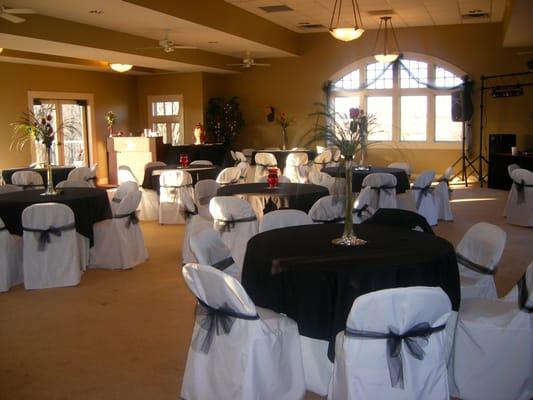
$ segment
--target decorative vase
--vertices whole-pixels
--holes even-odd
[[[277,168],[269,168],[268,171],[267,181],[268,187],[273,188],[277,187],[278,185],[279,178],[278,176],[278,172]]]
[[[339,238],[333,239],[332,242],[334,245],[345,246],[357,246],[366,244],[366,241],[357,237],[354,233],[353,228],[353,203],[352,180],[352,157],[345,157],[345,176],[346,180],[345,193],[345,204],[344,227],[343,235]]]
[[[113,125],[108,125],[108,129],[107,127],[108,131],[109,137],[112,137],[113,135]]]
[[[47,146],[46,149],[47,160],[46,164],[47,180],[46,188],[45,192],[42,193],[42,195],[56,195],[60,193],[54,189],[53,178],[51,160],[51,148]]]
[[[205,140],[205,131],[202,125],[203,124],[198,123],[195,128],[194,131],[195,145],[197,145],[204,144]]]
[[[286,150],[286,146],[287,136],[286,128],[284,127],[282,127],[282,150]]]

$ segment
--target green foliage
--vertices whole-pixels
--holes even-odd
[[[205,128],[208,135],[217,142],[225,143],[229,144],[240,132],[244,126],[244,120],[239,107],[238,98],[235,96],[226,101],[224,98],[211,98],[208,103],[205,119]]]

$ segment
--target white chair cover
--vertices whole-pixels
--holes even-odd
[[[4,223],[0,217],[0,292],[8,291],[10,287],[23,283],[22,258],[22,242],[21,237],[15,235],[11,235],[6,228]]]
[[[517,299],[512,302],[499,299],[470,299],[462,301],[455,338],[453,365],[453,374],[458,393],[452,393],[463,399],[476,400],[530,400],[533,396],[533,262],[519,283],[522,289],[522,302]]]
[[[83,180],[66,180],[59,182],[55,187],[59,189],[64,188],[89,188],[94,187],[90,182]]]
[[[344,197],[330,195],[321,198],[316,201],[311,208],[308,213],[314,223],[343,223],[345,218]]]
[[[339,148],[335,146],[334,146],[327,148],[331,151],[332,155],[332,158],[330,163],[328,163],[328,167],[337,167],[340,165],[341,159],[341,152]]]
[[[260,177],[268,175],[268,168],[277,167],[277,161],[275,157],[272,153],[264,153],[260,152],[255,154],[255,177],[254,182],[258,182]]]
[[[220,231],[222,240],[230,250],[233,258],[239,269],[238,275],[240,280],[247,243],[250,238],[258,233],[258,223],[254,212],[250,204],[245,200],[236,197],[224,196],[218,196],[211,199],[209,209],[214,221],[213,225],[215,229]]]
[[[139,191],[139,187],[137,183],[132,181],[127,181],[122,183],[121,183],[119,187],[113,192],[113,196],[110,203],[113,214],[116,214],[118,206],[121,202],[124,197],[129,193],[135,192]]]
[[[248,163],[251,163],[252,159],[252,155],[255,150],[256,149],[249,148],[246,148],[242,149],[242,151],[243,155],[244,154],[246,158]]]
[[[159,180],[160,184],[159,224],[185,224],[187,219],[186,212],[187,208],[184,204],[186,195],[192,201],[194,194],[192,175],[189,172],[180,170],[166,170],[161,173]]]
[[[194,199],[197,207],[198,213],[201,217],[212,221],[212,217],[209,211],[209,203],[211,199],[216,196],[217,191],[220,186],[215,180],[209,179],[205,179],[197,182],[194,188]]]
[[[506,214],[507,222],[514,225],[533,227],[533,172],[525,169],[518,169],[513,170],[511,174],[511,178],[513,182],[508,198],[506,206]]]
[[[461,281],[461,299],[478,298],[497,298],[497,292],[493,276],[500,260],[506,243],[506,233],[499,227],[485,222],[481,222],[474,225],[467,231],[457,246],[456,250]]]
[[[42,176],[38,172],[32,171],[16,171],[11,177],[12,184],[22,187],[24,190],[29,189],[44,189],[44,184]]]
[[[433,194],[435,202],[437,207],[438,213],[438,219],[446,221],[453,221],[453,214],[451,209],[450,200],[451,190],[449,185],[449,181],[453,174],[453,170],[451,166],[445,170],[443,175],[438,179],[438,183],[434,190]]]
[[[389,168],[395,168],[404,170],[408,178],[410,178],[412,171],[411,165],[409,163],[401,162],[393,162],[388,165]]]
[[[371,173],[364,178],[362,184],[362,188],[368,187],[372,189],[370,197],[369,206],[374,210],[381,208],[397,208],[396,195],[396,189],[397,181],[394,175],[386,173]]]
[[[336,337],[334,370],[329,392],[328,399],[380,399],[409,400],[413,399],[436,400],[448,400],[449,396],[446,363],[444,355],[445,331],[437,328],[445,325],[451,312],[450,298],[439,288],[421,287],[410,287],[381,290],[358,297],[354,302],[346,323],[347,331],[340,332]],[[359,337],[360,331],[364,334],[368,332],[404,334],[420,324],[438,329],[427,336],[427,341],[421,338],[412,338],[423,350],[423,359],[416,359],[408,348],[406,339],[400,341],[400,358],[389,357],[387,339],[379,338]],[[403,367],[403,377],[393,386],[388,361],[396,359]]]
[[[307,153],[290,153],[287,157],[284,172],[284,176],[289,177],[290,182],[297,183],[307,183],[307,169],[308,157]]]
[[[243,152],[237,151],[235,151],[234,154],[235,154],[235,158],[237,162],[247,162],[247,159]]]
[[[240,183],[241,175],[241,169],[237,167],[229,167],[224,169],[217,175],[216,182],[221,186],[236,184]]]
[[[205,229],[192,236],[190,240],[191,249],[199,263],[205,265],[209,265],[228,274],[238,280],[239,273],[239,269],[232,257],[230,249],[226,246],[220,237],[219,233],[213,229],[212,230],[212,225],[209,229]]]
[[[19,186],[11,184],[3,184],[5,185],[0,185],[0,194],[21,191],[23,190],[23,188]]]
[[[182,263],[198,262],[198,261],[191,247],[191,240],[193,236],[205,230],[213,230],[213,221],[211,217],[205,218],[199,215],[195,204],[190,192],[187,191],[183,193],[182,211],[183,215],[187,217],[184,235],[182,245]]]
[[[138,187],[142,194],[141,201],[139,205],[139,214],[138,216],[140,220],[147,221],[158,220],[159,212],[159,198],[157,192],[154,190]],[[131,181],[140,184],[129,166],[121,165],[118,170],[118,181],[119,185],[127,181]],[[152,166],[163,166],[167,164],[159,161],[155,162],[150,162],[145,165],[145,168]]]
[[[327,188],[330,194],[337,194],[337,188],[344,187],[346,180],[343,178],[335,178],[323,172],[310,171],[308,175],[308,182],[312,184],[323,186]]]
[[[67,181],[83,181],[89,183],[89,187],[96,187],[95,180],[96,180],[95,171],[88,167],[77,167],[69,172],[67,177]]]
[[[270,212],[264,215],[259,222],[259,232],[269,231],[270,230],[293,226],[313,224],[313,221],[309,215],[302,211],[293,209],[283,209]]]
[[[94,245],[90,250],[90,261],[89,266],[93,268],[120,269],[128,269],[147,260],[148,256],[143,237],[142,232],[136,219],[136,210],[141,200],[141,191],[127,193],[118,206],[112,219],[108,219],[97,223],[93,226],[94,236]]]
[[[250,169],[250,167],[249,163],[245,161],[241,161],[235,166],[240,169],[240,179],[239,183],[245,183],[248,181],[248,177]]]
[[[521,167],[518,164],[514,163],[510,164],[509,164],[507,168],[508,172],[508,174],[511,178],[512,180],[512,175],[511,177],[512,172],[516,169],[518,169]]]
[[[67,205],[55,203],[40,203],[28,207],[22,212],[23,238],[23,263],[24,285],[26,289],[37,289],[78,285],[81,279],[82,272],[87,265],[88,240],[77,233],[74,224],[75,220],[73,212]]]
[[[425,217],[429,225],[432,226],[437,224],[438,216],[438,210],[431,186],[435,176],[434,171],[425,171],[417,177],[411,189],[413,200],[416,206],[416,212]]]
[[[207,160],[195,160],[189,163],[190,166],[212,166],[213,164],[211,161]]]
[[[322,168],[326,167],[330,163],[331,163],[333,155],[330,149],[327,149],[322,152],[316,156],[310,164],[309,170],[309,174],[315,172],[321,172]]]
[[[138,184],[139,183],[133,172],[130,167],[125,165],[122,165],[118,167],[118,183],[119,185],[125,182],[134,182]]]
[[[361,223],[372,216],[376,211],[371,205],[374,194],[374,190],[368,187],[362,189],[354,203],[353,218],[353,223]]]
[[[291,180],[286,176],[282,175],[278,175],[278,183],[291,183]],[[258,179],[257,183],[266,183],[268,179],[268,176],[263,176]]]

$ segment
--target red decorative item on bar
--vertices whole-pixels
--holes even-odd
[[[276,168],[269,168],[268,171],[267,183],[269,187],[273,188],[278,186],[278,169]]]
[[[180,166],[184,168],[188,167],[189,163],[189,161],[188,154],[180,154],[179,160]]]

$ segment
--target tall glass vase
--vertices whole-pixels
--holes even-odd
[[[46,150],[46,154],[47,158],[46,163],[47,181],[46,188],[45,192],[42,193],[42,195],[56,195],[59,193],[54,189],[53,178],[51,160],[51,148],[47,146]]]
[[[282,150],[286,150],[287,135],[286,128],[282,127]]]
[[[344,162],[345,166],[345,176],[346,180],[345,191],[345,201],[344,230],[342,236],[339,238],[333,239],[332,242],[334,245],[345,246],[353,246],[364,245],[366,241],[357,237],[354,233],[353,228],[353,196],[352,187],[353,159],[350,157],[346,157]]]

